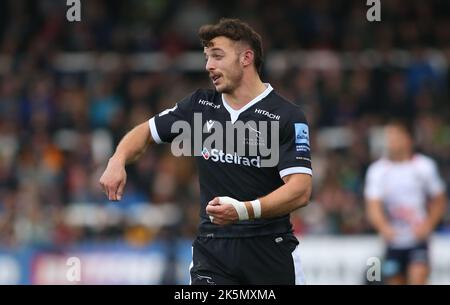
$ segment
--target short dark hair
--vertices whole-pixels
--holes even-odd
[[[394,126],[399,128],[406,132],[411,138],[414,138],[415,130],[414,131],[414,126],[412,120],[407,118],[401,117],[391,117],[387,122],[387,126]]]
[[[260,72],[263,61],[262,56],[263,58],[262,41],[261,36],[246,23],[238,19],[223,18],[216,24],[203,25],[199,30],[198,35],[204,47],[209,47],[211,44],[211,40],[217,37],[222,36],[226,37],[234,41],[241,41],[246,43],[250,46],[254,53],[254,64],[257,72]]]

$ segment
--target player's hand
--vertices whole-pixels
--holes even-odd
[[[424,240],[432,233],[433,229],[427,222],[423,223],[414,227],[414,234],[417,240],[420,241]]]
[[[385,226],[380,232],[382,237],[388,242],[392,241],[395,237],[396,233],[394,229],[390,226]]]
[[[206,212],[210,217],[212,223],[220,225],[226,225],[234,223],[239,220],[238,214],[233,205],[221,203],[219,197],[215,197],[214,199],[209,202],[206,208]]]
[[[127,176],[124,163],[116,159],[111,158],[108,163],[107,167],[104,172],[99,181],[100,184],[103,189],[109,200],[116,201],[120,201],[122,198],[123,192],[126,182]]]

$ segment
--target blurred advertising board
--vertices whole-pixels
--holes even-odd
[[[146,285],[169,284],[189,284],[189,266],[191,262],[191,241],[183,239],[173,243],[158,241],[144,247],[134,247],[124,243],[105,244],[95,243],[80,245],[67,249],[48,249],[30,247],[12,250],[0,247],[0,284],[61,284],[65,285],[82,284],[141,284]],[[374,258],[382,263],[383,245],[380,239],[374,236],[349,236],[345,237],[321,236],[300,238],[301,255],[303,268],[308,284],[371,284],[366,278]],[[450,284],[450,237],[443,235],[434,237],[431,243],[430,254],[432,269],[430,284]]]

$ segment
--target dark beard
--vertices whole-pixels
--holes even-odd
[[[233,75],[233,78],[230,78],[230,84],[226,86],[221,90],[220,91],[216,89],[219,93],[226,94],[231,94],[239,85],[240,84],[243,77],[243,73],[241,70],[240,73],[236,73],[236,75]]]

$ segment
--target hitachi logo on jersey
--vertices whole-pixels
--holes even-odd
[[[207,106],[212,107],[215,109],[219,109],[220,107],[220,105],[217,105],[212,102],[206,100],[200,99],[198,102],[199,104]]]
[[[212,149],[210,153],[207,148],[203,148],[202,155],[205,160],[211,160],[215,162],[227,163],[231,164],[232,163],[239,165],[259,167],[260,169],[261,165],[260,155],[253,158],[244,157],[240,156],[236,153],[233,154],[225,153],[221,150],[217,149]]]
[[[255,108],[255,113],[261,114],[266,116],[270,118],[270,119],[274,119],[278,120],[280,119],[280,115],[276,115],[265,110],[262,110],[257,108],[256,110]]]

